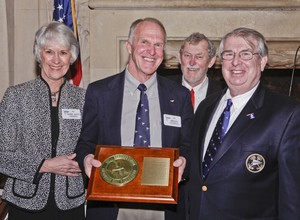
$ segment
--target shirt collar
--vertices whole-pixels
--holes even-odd
[[[132,76],[132,74],[130,74],[127,67],[126,66],[125,75],[125,80],[127,84],[129,91],[132,93],[136,92],[137,88],[141,83]],[[157,74],[155,73],[144,83],[147,88],[147,93],[151,91],[156,83],[157,81]]]
[[[195,93],[196,92],[200,90],[205,87],[208,83],[208,78],[209,77],[205,76],[204,80],[198,85],[194,87],[191,87],[188,83],[184,78],[183,76],[182,79],[182,85],[189,89],[189,90],[193,89]]]
[[[230,92],[229,87],[227,90],[224,96],[223,97],[224,101],[227,101],[227,99],[232,99],[233,106],[236,110],[237,109],[245,105],[249,100],[252,96],[256,90],[259,84],[259,82],[258,81],[257,85],[252,88],[252,89],[245,93],[234,97],[233,98],[230,94]]]

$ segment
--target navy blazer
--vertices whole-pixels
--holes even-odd
[[[77,159],[83,171],[83,159],[87,154],[94,153],[96,145],[121,145],[121,123],[122,105],[125,77],[125,71],[113,76],[91,83],[87,89],[83,114],[83,124],[81,134],[75,151],[77,154]],[[189,161],[190,141],[190,134],[193,115],[193,111],[188,90],[174,82],[161,76],[157,75],[158,90],[161,115],[161,120],[163,123],[163,115],[167,114],[180,116],[182,125],[181,128],[167,126],[162,123],[162,147],[179,147],[180,151],[180,155],[184,156]],[[118,209],[112,210],[115,205],[105,202],[100,205],[96,204],[91,204],[96,206],[103,207],[107,206],[110,210],[107,214],[105,208],[102,209],[101,216],[107,216],[103,219],[116,219]],[[166,219],[174,219],[174,217],[168,218],[166,213]],[[170,208],[171,209],[176,209],[175,205]]]
[[[300,219],[300,105],[292,100],[275,93],[260,85],[259,86],[227,133],[211,165],[210,171],[206,179],[202,179],[202,169],[203,147],[206,132],[216,107],[225,91],[211,96],[202,102],[195,115],[193,126],[190,179],[188,183],[190,214],[190,220],[225,220],[252,219],[277,220]],[[258,154],[264,158],[264,168],[258,172],[250,172],[249,167],[249,155]]]

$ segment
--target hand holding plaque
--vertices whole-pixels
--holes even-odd
[[[174,167],[173,163],[179,156],[179,150],[176,148],[152,148],[109,146],[97,146],[95,155],[95,159],[99,160],[103,163],[100,168],[93,167],[87,191],[87,200],[117,201],[122,202],[164,203],[171,204],[176,204],[178,195],[178,168]]]

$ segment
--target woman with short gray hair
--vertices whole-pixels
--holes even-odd
[[[4,189],[2,198],[9,206],[9,219],[16,220],[54,219],[59,220],[79,220],[84,219],[84,212],[85,190],[82,174],[77,162],[73,160],[77,155],[73,153],[81,128],[81,115],[84,102],[85,90],[70,84],[66,79],[66,74],[70,72],[70,66],[77,58],[79,50],[78,43],[72,31],[64,24],[57,22],[52,22],[43,26],[36,32],[33,52],[42,72],[36,79],[17,85],[8,88],[0,104],[0,172],[8,176]]]

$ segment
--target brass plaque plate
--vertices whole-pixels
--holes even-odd
[[[93,168],[88,186],[86,199],[91,200],[125,202],[158,203],[165,204],[177,204],[178,194],[178,168],[173,167],[173,163],[179,156],[179,148],[160,148],[138,147],[107,146],[97,145],[95,153],[95,158],[102,162],[101,168]]]
[[[170,158],[162,158],[148,157],[144,157],[142,178],[141,183],[143,185],[164,186],[168,186],[169,182],[169,176],[170,162]]]

